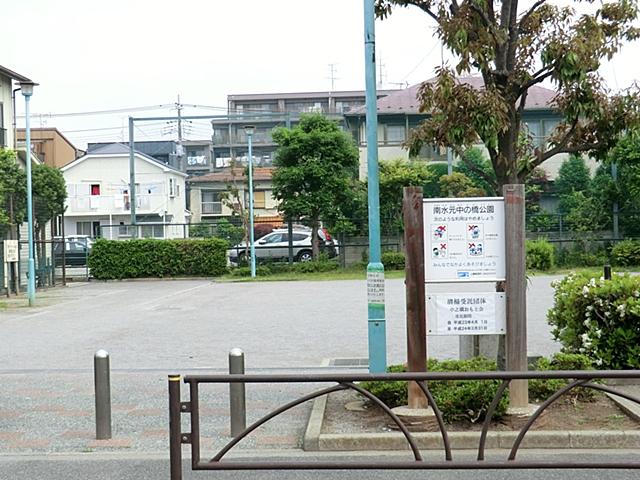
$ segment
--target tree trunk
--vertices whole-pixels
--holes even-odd
[[[319,236],[318,238],[319,221],[315,218],[312,222],[312,232],[311,236],[312,244],[312,255],[314,260],[317,260],[319,256]]]

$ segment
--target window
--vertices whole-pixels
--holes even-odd
[[[219,192],[209,191],[203,191],[201,201],[202,210],[202,214],[222,214],[222,205]]]
[[[100,184],[91,184],[90,188],[91,196],[99,196],[100,194]]]
[[[405,139],[405,125],[386,125],[386,143],[402,143]]]
[[[169,178],[169,195],[170,197],[174,197],[175,195],[175,182],[173,178]]]
[[[262,209],[266,208],[265,196],[265,192],[263,191],[255,191],[253,196],[254,200],[254,208],[262,208]]]
[[[92,225],[93,224],[90,221],[86,222],[76,222],[76,234],[80,235],[84,235],[93,236]]]

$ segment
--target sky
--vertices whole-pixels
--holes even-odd
[[[127,140],[127,116],[151,116],[174,115],[172,107],[180,95],[181,104],[201,106],[185,109],[184,114],[205,115],[225,114],[227,94],[323,91],[332,90],[331,65],[333,65],[333,90],[364,90],[364,39],[363,0],[170,0],[112,0],[108,1],[66,0],[19,0],[3,4],[3,24],[0,30],[0,64],[40,83],[31,100],[32,127],[56,127],[81,149],[90,141]],[[434,34],[434,24],[425,14],[414,8],[396,10],[388,19],[376,22],[377,77],[383,88],[397,88],[418,83],[431,77],[442,61],[440,44]],[[629,45],[612,63],[603,66],[602,73],[612,88],[623,88],[640,76],[634,52],[638,45]],[[175,126],[157,122],[141,125],[136,131],[136,139],[176,139]],[[187,127],[186,138],[203,139],[211,135],[207,122],[195,122]],[[111,114],[77,114],[105,110],[124,110]],[[24,112],[23,102],[18,101],[18,115]],[[128,110],[136,107],[155,107],[148,110]],[[444,61],[451,60],[445,50]]]

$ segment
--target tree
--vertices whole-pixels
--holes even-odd
[[[382,161],[379,165],[379,182],[381,229],[384,232],[394,232],[403,231],[402,204],[403,206],[403,188],[407,186],[424,186],[431,183],[435,180],[435,176],[426,163],[422,162],[407,162],[403,160],[394,160],[390,161]]]
[[[474,185],[482,189],[489,195],[494,196],[498,194],[496,190],[497,180],[491,163],[484,155],[480,149],[475,146],[464,151],[460,162],[455,165],[454,171],[459,172],[471,179]]]
[[[278,146],[274,162],[275,169],[272,176],[274,197],[279,201],[279,209],[289,218],[305,218],[310,222],[312,230],[312,247],[314,258],[319,255],[318,232],[320,219],[335,223],[345,219],[344,205],[352,201],[357,180],[357,173],[359,157],[358,150],[350,136],[341,130],[336,123],[319,114],[301,116],[299,124],[290,129],[282,127],[274,130],[273,139]]]
[[[33,217],[34,221],[34,238],[41,240],[37,245],[37,257],[40,265],[44,265],[44,254],[45,228],[47,223],[52,220],[58,215],[63,213],[65,209],[65,201],[67,197],[66,185],[62,173],[58,169],[42,164],[32,166]]]
[[[0,149],[0,236],[11,231],[10,238],[17,238],[15,231],[15,227],[24,221],[26,214],[26,176],[23,170],[19,166],[17,162],[15,152],[5,149]]]
[[[458,172],[454,172],[450,175],[443,175],[440,179],[440,187],[441,195],[445,197],[483,197],[487,195],[486,191],[475,185],[473,181],[463,173]]]
[[[561,196],[570,194],[574,192],[583,192],[589,189],[591,182],[591,174],[583,158],[578,155],[571,155],[568,159],[563,162],[559,170],[558,176],[554,182],[556,193]]]
[[[411,152],[417,152],[424,143],[453,148],[460,155],[463,147],[472,145],[480,139],[486,147],[496,175],[498,189],[506,183],[522,183],[535,167],[556,154],[585,152],[602,160],[624,131],[636,128],[640,120],[640,93],[637,86],[611,96],[597,72],[603,60],[610,60],[625,42],[637,39],[640,31],[634,24],[637,14],[637,0],[616,0],[601,4],[587,13],[575,11],[572,7],[551,5],[544,0],[537,0],[525,9],[519,9],[519,0],[376,0],[376,15],[384,19],[397,7],[416,6],[436,22],[439,39],[457,58],[455,70],[445,67],[439,69],[434,82],[424,82],[419,91],[420,110],[431,115],[413,131],[408,141]],[[522,124],[523,113],[530,89],[545,81],[552,81],[558,92],[553,104],[563,118],[544,144],[534,144]],[[478,89],[456,80],[455,76],[476,71],[481,74],[485,88]]]

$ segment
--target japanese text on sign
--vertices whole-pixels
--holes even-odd
[[[385,287],[384,278],[384,272],[367,272],[367,294],[368,304],[384,304],[384,291]]]
[[[477,198],[457,199],[445,198],[424,200],[425,256],[425,279],[427,283],[442,282],[486,281],[499,281],[505,279],[504,201],[501,197]]]
[[[428,335],[467,335],[504,334],[506,330],[505,293],[489,292],[491,293],[471,293],[431,295],[427,296],[427,305],[429,322]]]

